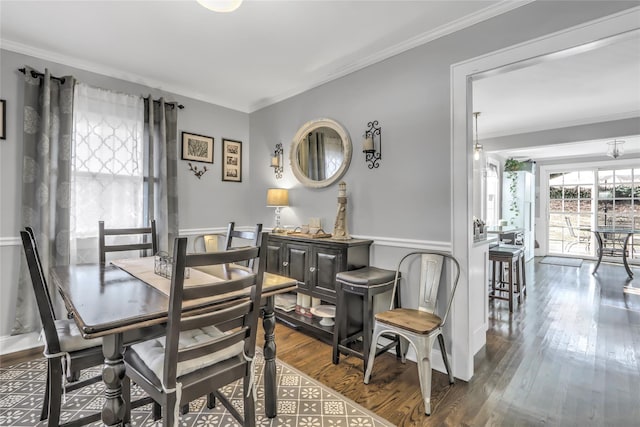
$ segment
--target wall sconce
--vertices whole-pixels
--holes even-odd
[[[289,205],[288,189],[274,188],[269,188],[267,191],[267,207],[275,207],[275,225],[271,232],[275,233],[284,231],[280,224],[280,213],[281,207],[285,207]]]
[[[274,155],[271,158],[271,164],[270,166],[274,168],[274,172],[277,179],[281,179],[283,172],[283,148],[281,143],[277,143],[274,151]]]
[[[376,120],[368,123],[368,127],[363,136],[363,151],[365,154],[365,161],[369,163],[368,166],[369,169],[378,168],[381,157],[381,127],[378,126],[378,121]],[[377,151],[376,148],[376,139],[377,141]]]

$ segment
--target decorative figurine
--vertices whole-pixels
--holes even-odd
[[[347,226],[346,213],[347,198],[346,193],[346,183],[343,181],[339,183],[338,204],[338,209],[336,218],[332,238],[339,240],[347,240],[352,239],[348,232]]]

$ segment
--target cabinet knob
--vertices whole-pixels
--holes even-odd
[[[314,267],[310,267],[310,272],[315,272],[316,270],[316,268]]]
[[[285,267],[289,265],[289,262],[285,261],[281,264],[283,264],[284,267],[285,265]]]

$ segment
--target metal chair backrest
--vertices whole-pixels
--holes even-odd
[[[158,243],[155,220],[151,220],[151,224],[147,227],[131,228],[109,229],[105,228],[104,221],[99,221],[99,262],[105,265],[106,253],[111,252],[115,252],[139,250],[151,250],[153,255],[158,252]],[[137,235],[141,237],[142,242],[136,243],[117,244],[111,245],[106,244],[106,236],[134,236]]]
[[[418,310],[434,314],[436,314],[438,296],[443,284],[447,282],[441,280],[442,272],[445,259],[450,259],[453,270],[451,274],[453,278],[451,290],[447,300],[446,310],[441,316],[443,326],[449,313],[458,283],[460,274],[460,266],[456,258],[449,254],[436,251],[414,251],[404,256],[399,262],[396,271],[393,296],[395,297],[396,293],[396,289],[399,283],[401,269],[405,266],[409,267],[412,262],[420,260],[419,269],[419,291]],[[411,280],[409,274],[402,274],[407,280]],[[389,309],[393,309],[394,300]]]

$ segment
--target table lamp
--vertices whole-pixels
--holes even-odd
[[[274,188],[269,188],[267,191],[267,207],[275,207],[275,226],[272,231],[275,233],[282,232],[285,230],[281,227],[280,220],[280,209],[285,206],[289,206],[288,189]]]

